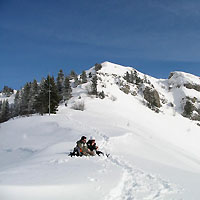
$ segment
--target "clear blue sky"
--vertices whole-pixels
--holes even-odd
[[[27,81],[31,81],[35,78],[39,81],[49,73],[56,75],[60,68],[67,74],[73,69],[78,73],[89,68],[95,64],[105,61],[110,61],[116,63],[135,67],[137,70],[156,77],[167,78],[171,71],[179,70],[195,74],[200,76],[200,1],[194,0],[104,0],[0,0],[0,90],[5,85],[18,89],[24,85]]]

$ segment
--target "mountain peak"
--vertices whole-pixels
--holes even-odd
[[[173,71],[175,72],[171,72],[169,78],[169,83],[174,84],[182,85],[190,83],[193,84],[200,85],[200,77],[194,75],[189,73],[178,71]]]
[[[101,62],[102,68],[100,71],[103,73],[114,74],[116,74],[121,76],[125,76],[124,75],[128,70],[129,72],[134,69],[131,67],[124,66],[117,64],[107,61],[106,61],[102,63]]]

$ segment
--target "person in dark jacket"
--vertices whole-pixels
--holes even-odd
[[[96,146],[95,138],[92,136],[91,136],[87,143],[87,146],[90,151],[91,151],[91,155],[95,156],[94,155],[96,154],[100,156],[100,154],[104,155],[103,152],[97,150],[98,148],[97,144]]]
[[[92,155],[93,157],[93,152],[91,152],[91,151],[88,147],[86,143],[86,138],[87,140],[86,136],[82,136],[80,140],[76,142],[77,144],[78,145],[74,148],[74,152],[76,152],[77,156],[81,156],[85,155],[83,156],[88,156]]]

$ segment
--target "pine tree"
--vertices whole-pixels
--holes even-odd
[[[61,68],[59,72],[58,71],[57,81],[57,85],[56,83],[58,91],[58,92],[60,99],[61,100],[62,100],[64,85],[64,81],[65,79],[64,74]]]
[[[92,86],[91,84],[92,88],[91,87],[92,91],[91,93],[94,95],[97,95],[97,75],[94,75],[92,79]]]
[[[97,63],[95,65],[95,70],[98,71],[102,68],[102,65]]]
[[[64,100],[68,100],[72,97],[72,93],[71,95],[72,92],[72,89],[70,83],[70,81],[68,77],[65,77],[64,86],[64,91],[63,96]]]
[[[1,108],[0,123],[4,122],[10,119],[11,115],[10,117],[9,105],[8,100],[4,100],[1,107]]]
[[[11,118],[13,118],[15,113],[15,110],[13,102],[12,104],[9,104],[10,119]]]
[[[46,81],[43,77],[42,79],[39,86],[38,94],[35,99],[34,108],[36,111],[36,113],[39,113],[43,115],[45,112],[46,111],[45,108],[48,101],[48,88],[45,87],[45,83]]]
[[[138,75],[137,71],[135,69],[134,74],[135,84],[138,85],[143,82],[142,80]]]
[[[20,115],[26,115],[30,114],[31,107],[29,106],[31,106],[30,103],[30,99],[31,83],[26,83],[23,89],[22,90],[22,97],[20,107]]]
[[[134,76],[133,71],[131,71],[130,78],[130,83],[134,83],[134,78],[135,80]]]
[[[92,78],[92,73],[90,71],[89,76],[89,78]]]
[[[13,89],[8,87],[9,86],[4,86],[3,90],[2,91],[2,92],[5,96],[10,97],[14,92],[14,90]]]
[[[99,97],[100,99],[104,99],[105,98],[105,94],[103,90],[102,92],[99,93]]]
[[[69,80],[75,79],[73,78],[77,77],[77,75],[74,70],[71,70],[69,78],[71,79]]]
[[[73,86],[74,88],[77,87],[80,83],[79,79],[78,81],[78,76],[75,76],[74,79]]]
[[[128,71],[127,70],[125,77],[124,77],[127,82],[130,82],[130,75]]]
[[[39,94],[36,98],[35,108],[37,112],[43,115],[44,113],[48,113],[49,111],[49,90],[50,92],[50,111],[51,113],[55,113],[57,109],[59,102],[59,97],[56,85],[54,79],[54,77],[51,77],[48,75],[46,80],[43,81],[40,87],[40,91]]]
[[[85,71],[83,71],[80,77],[81,77],[81,82],[82,84],[87,83],[87,76]]]
[[[78,76],[77,75],[74,71],[75,70],[72,70],[69,76],[69,79],[72,80],[73,80],[72,87],[74,87],[74,88],[78,86],[79,84]]]
[[[34,79],[35,80],[31,83],[30,94],[30,103],[29,101],[30,109],[30,114],[32,114],[36,113],[35,105],[37,96],[39,95],[39,86],[36,80]]]
[[[13,117],[19,116],[20,114],[21,100],[21,94],[20,90],[18,90],[15,95],[14,104],[14,110]]]
[[[50,112],[52,113],[56,113],[60,100],[58,92],[54,79],[53,75],[51,78],[50,76],[50,89],[51,93],[49,94],[51,94],[51,98],[50,105],[51,106],[50,109],[51,107]]]

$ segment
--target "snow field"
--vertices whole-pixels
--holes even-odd
[[[183,200],[199,200],[200,168],[200,136],[199,128],[196,123],[180,116],[180,101],[183,96],[187,95],[191,96],[196,95],[196,91],[181,88],[174,88],[170,92],[167,87],[174,83],[174,77],[170,80],[159,80],[148,77],[155,86],[159,93],[166,97],[167,101],[175,104],[175,110],[166,105],[161,108],[161,112],[157,114],[144,105],[142,97],[123,93],[116,84],[115,74],[123,76],[127,70],[131,71],[133,69],[106,62],[100,72],[104,73],[98,89],[103,90],[107,96],[103,100],[87,96],[87,84],[82,85],[73,90],[73,97],[68,103],[68,107],[60,105],[58,113],[50,116],[46,115],[20,118],[1,124],[0,129],[0,200],[53,200],[57,199],[61,200],[72,199],[78,200],[82,199],[111,200]],[[69,157],[68,153],[74,148],[76,142],[83,135],[95,137],[100,150],[111,155],[107,157]],[[184,84],[185,79],[198,83],[199,79],[194,78],[187,74],[176,72],[178,83]],[[71,106],[78,101],[84,102],[85,108],[84,112],[72,110]],[[144,76],[140,72],[138,76]]]

